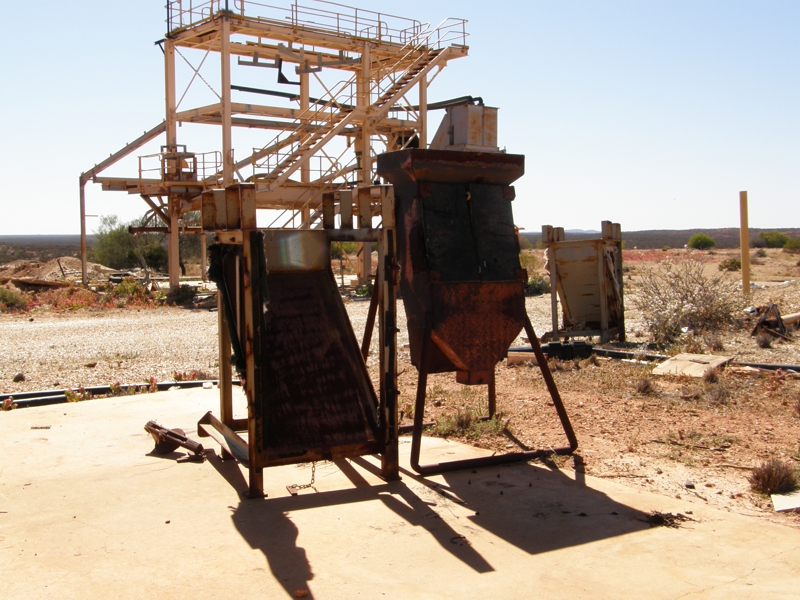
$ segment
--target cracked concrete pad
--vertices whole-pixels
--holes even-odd
[[[676,499],[647,493],[572,471],[520,464],[420,478],[407,470],[408,439],[400,445],[406,468],[401,482],[385,483],[377,475],[378,461],[372,457],[317,464],[315,485],[291,497],[284,486],[310,482],[309,464],[265,470],[266,500],[243,500],[239,493],[246,487],[246,471],[212,453],[207,463],[182,462],[183,450],[164,457],[152,455],[153,441],[142,427],[150,419],[168,427],[179,427],[196,440],[196,420],[217,405],[217,392],[200,388],[13,411],[0,414],[3,449],[0,465],[0,575],[7,598],[229,598],[241,595],[275,598],[292,598],[297,590],[308,590],[307,598],[615,598],[795,598],[800,577],[800,531],[752,518],[700,507]],[[485,451],[438,439],[426,439],[422,450],[424,463],[480,455]],[[649,527],[648,516],[653,511],[694,513],[680,528]]]

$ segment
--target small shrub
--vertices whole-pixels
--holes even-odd
[[[195,287],[187,285],[180,285],[179,287],[171,290],[167,295],[167,303],[170,305],[184,305],[191,302],[194,298],[197,292]]]
[[[2,404],[0,404],[0,411],[9,411],[17,408],[17,404],[13,402],[13,397],[10,397],[3,400]]]
[[[704,337],[704,340],[709,350],[716,351],[724,351],[724,344],[722,338],[716,334],[712,333]]]
[[[717,266],[720,271],[729,271],[729,272],[741,270],[741,260],[735,257],[732,257],[723,261]]]
[[[525,296],[537,296],[550,292],[551,288],[549,277],[546,277],[542,275],[535,275],[528,278],[528,281],[524,289]]]
[[[782,248],[790,239],[787,234],[777,231],[770,232],[760,232],[758,237],[764,240],[766,247],[771,248]]]
[[[372,293],[372,286],[369,284],[365,284],[360,286],[356,287],[355,292],[356,296],[361,297],[371,297]]]
[[[65,390],[65,396],[68,402],[77,402],[92,399],[92,393],[85,390],[84,386],[80,386],[76,391],[69,389]]]
[[[758,248],[754,254],[755,257],[760,258],[765,258],[768,256],[766,251],[762,248]]]
[[[28,307],[28,300],[26,296],[18,291],[9,289],[4,287],[0,287],[0,310],[9,311],[25,311]]]
[[[198,373],[195,369],[191,371],[184,372],[180,371],[175,371],[173,374],[173,379],[175,382],[186,381],[194,381],[198,379]]]
[[[688,242],[688,246],[693,249],[704,250],[711,248],[715,246],[715,242],[713,238],[708,235],[703,233],[699,233],[691,236]]]
[[[703,264],[697,261],[689,260],[675,262],[669,260],[661,262],[660,269],[643,268],[639,283],[639,289],[633,300],[642,315],[654,342],[661,345],[668,344],[680,337],[683,327],[695,331],[714,331],[732,322],[744,306],[744,299],[735,282],[726,281],[723,274],[707,277],[703,272]]]
[[[779,494],[791,492],[798,487],[798,475],[794,468],[778,459],[774,458],[762,463],[758,466],[754,468],[748,479],[753,490],[763,494]]]
[[[415,403],[410,401],[405,403],[400,410],[400,419],[401,421],[405,418],[412,420],[414,419],[415,409]]]
[[[800,238],[789,238],[783,246],[783,251],[790,253],[800,253]]]
[[[762,331],[757,334],[756,338],[756,342],[757,346],[763,349],[767,349],[772,347],[772,343],[773,337],[769,334]]]

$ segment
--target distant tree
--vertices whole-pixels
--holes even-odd
[[[770,232],[760,232],[758,237],[764,240],[766,247],[771,248],[783,248],[790,239],[788,235],[778,231],[774,231]]]
[[[692,236],[691,237],[688,242],[688,247],[696,249],[703,250],[711,248],[715,246],[715,242],[713,238],[706,234],[700,233]]]
[[[100,223],[95,233],[89,256],[90,260],[114,269],[123,269],[137,266],[139,262],[134,249],[134,235],[128,232],[128,226],[120,222],[117,215],[105,215],[100,218]]]

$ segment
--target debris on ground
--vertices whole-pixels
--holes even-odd
[[[695,520],[681,513],[674,514],[670,513],[664,513],[657,511],[653,511],[646,521],[653,527],[658,527],[660,526],[674,528],[679,528],[682,522]]]

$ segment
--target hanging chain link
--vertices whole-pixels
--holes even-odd
[[[300,485],[296,484],[293,486],[295,490],[307,489],[309,488],[314,489],[315,493],[319,491],[314,487],[315,482],[315,478],[316,462],[313,462],[311,469],[311,480],[308,484],[304,484]]]

